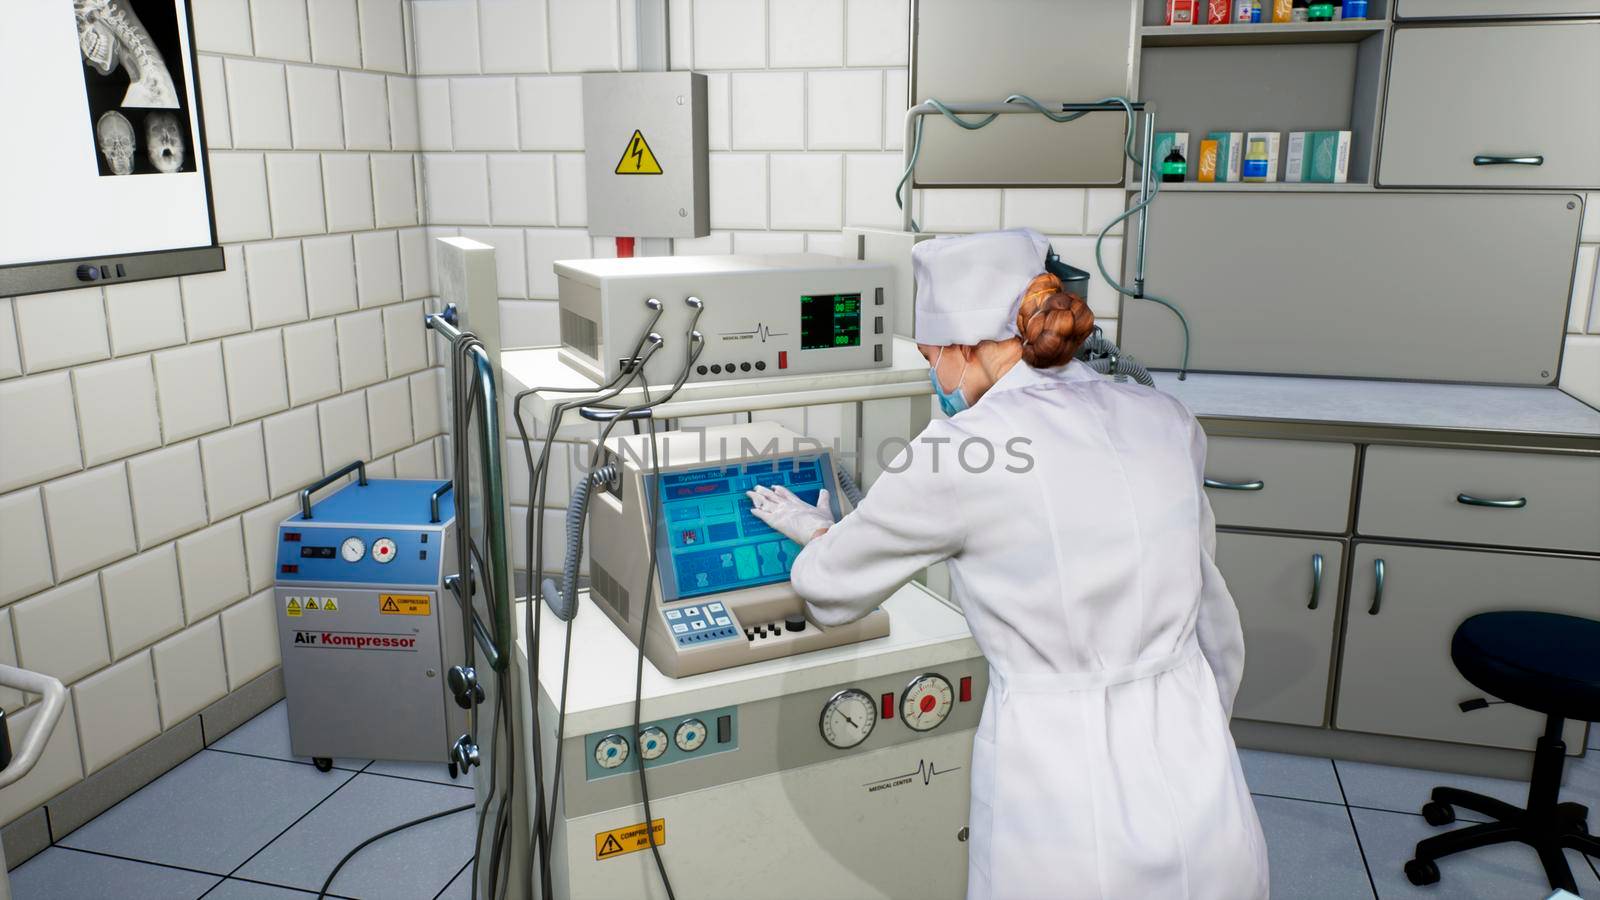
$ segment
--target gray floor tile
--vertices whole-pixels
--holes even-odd
[[[1343,799],[1331,760],[1324,758],[1241,749],[1239,753],[1248,786],[1253,793],[1283,797],[1343,804]]]
[[[1442,882],[1426,887],[1411,886],[1403,871],[1404,862],[1411,858],[1417,841],[1449,829],[1435,829],[1418,816],[1355,808],[1352,812],[1380,900],[1412,898],[1463,900],[1537,900],[1551,893],[1535,852],[1522,844],[1505,844],[1477,849],[1440,860]],[[1600,880],[1576,852],[1570,850],[1567,855],[1582,897],[1600,896]]]
[[[355,775],[341,770],[322,774],[313,768],[282,761],[204,750],[63,839],[62,845],[226,875]]]
[[[202,896],[221,879],[217,876],[86,853],[57,846],[47,849],[10,873],[12,896],[17,900],[156,900],[193,900]]]
[[[1590,723],[1588,731],[1587,748],[1592,750],[1595,749],[1600,749],[1600,723]]]
[[[243,867],[238,876],[315,891],[342,856],[366,838],[408,820],[472,801],[462,790],[422,782],[361,774]],[[360,897],[381,897],[385,900],[430,900],[448,884],[470,856],[476,817],[470,812],[462,812],[402,831],[371,845],[347,865],[332,886],[338,893]]]
[[[382,760],[376,760],[363,771],[370,773],[422,780],[469,789],[474,785],[474,771],[459,776],[454,780],[450,779],[447,764],[443,762],[422,762]]]
[[[470,900],[471,894],[471,865],[463,868],[436,900]]]
[[[205,895],[204,900],[311,900],[316,897],[316,893],[234,879],[225,879],[210,892]]]
[[[286,701],[280,701],[210,745],[215,749],[305,763],[311,763],[310,757],[296,756],[291,751]],[[336,758],[332,761],[336,768],[362,770],[372,760]]]
[[[1268,797],[1255,797],[1255,803],[1268,846],[1272,896],[1299,900],[1355,900],[1373,897],[1370,884],[1346,809],[1342,806]]]
[[[1527,786],[1525,782],[1343,761],[1335,761],[1336,766],[1348,803],[1353,806],[1417,814],[1428,800],[1434,787],[1444,785],[1480,793],[1521,807],[1527,800]],[[1562,800],[1582,803],[1600,811],[1600,754],[1586,759],[1568,759],[1561,795]],[[1474,822],[1487,821],[1485,816],[1457,808],[1458,819]],[[1591,813],[1591,822],[1598,824],[1595,815]]]

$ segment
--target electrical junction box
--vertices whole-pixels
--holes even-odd
[[[694,327],[704,335],[705,346],[688,377],[696,381],[765,378],[881,368],[891,365],[895,322],[895,272],[891,266],[817,254],[774,254],[655,257],[556,261],[562,362],[602,385],[633,365],[633,353],[649,327],[664,340],[645,365],[644,381],[651,385],[673,384],[683,369],[689,352],[688,329],[694,314],[686,299],[699,298],[704,308]],[[659,320],[648,304],[651,299],[662,304]]]
[[[689,72],[651,72],[643,73],[585,74],[582,82],[588,227],[590,235],[650,238],[688,238],[709,235],[707,108],[707,77]]]

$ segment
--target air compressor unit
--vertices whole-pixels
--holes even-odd
[[[335,757],[446,762],[453,743],[468,730],[468,710],[458,703],[448,679],[452,665],[465,664],[461,610],[445,579],[456,572],[455,520],[450,481],[367,479],[363,464],[355,462],[300,492],[300,509],[280,524],[277,539],[275,598],[292,752],[312,759],[325,770]],[[360,478],[313,504],[311,494],[353,472]]]

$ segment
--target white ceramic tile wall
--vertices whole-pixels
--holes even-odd
[[[408,60],[407,0],[196,0],[193,11],[218,225],[226,266],[223,272],[0,301],[0,659],[61,676],[72,688],[67,712],[35,774],[0,795],[1,825],[279,663],[270,592],[276,526],[294,507],[293,493],[325,472],[324,457],[373,459],[373,472],[434,475],[442,380],[422,337],[421,305],[433,293],[418,193],[419,98]],[[521,146],[514,76],[547,71],[543,3],[502,0],[485,20],[484,67],[507,74],[497,106],[506,120],[478,122],[513,152]],[[554,224],[554,171],[546,157],[546,189],[509,232],[521,251],[522,227]],[[470,23],[470,74],[479,72],[478,25]],[[549,138],[569,152],[582,148],[570,133]],[[23,697],[0,692],[0,704],[15,712]],[[531,44],[511,23],[537,24]],[[27,726],[32,707],[19,711],[14,728]],[[519,251],[513,266],[525,281],[527,268]],[[341,318],[352,322],[341,345]],[[461,13],[472,1],[439,11]]]

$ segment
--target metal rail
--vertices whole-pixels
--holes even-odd
[[[479,622],[472,601],[474,581],[469,577],[456,579],[454,588],[479,645],[495,671],[506,671],[510,659],[512,590],[508,572],[506,506],[501,457],[504,445],[499,422],[500,410],[494,367],[486,351],[477,345],[469,348],[481,399],[478,420],[480,464],[485,491],[483,500],[485,517],[483,566],[493,589],[489,594],[493,628],[486,631]],[[425,314],[425,325],[446,338],[454,349],[468,334],[451,323],[449,314]],[[451,434],[453,452],[460,453],[472,443],[469,434]],[[459,563],[463,572],[471,573],[473,562],[468,553]],[[470,517],[458,514],[457,528],[470,530]],[[458,485],[458,505],[471,489]]]

